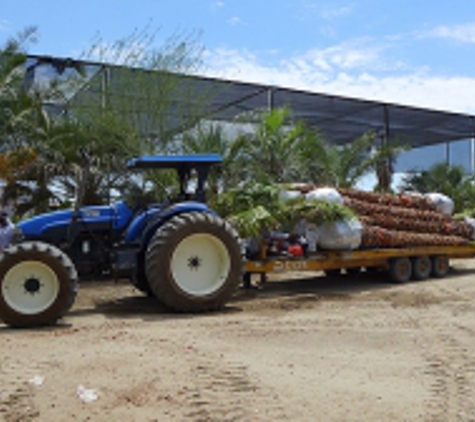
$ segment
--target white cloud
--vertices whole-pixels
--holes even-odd
[[[341,47],[334,47],[319,51],[313,50],[299,56],[291,57],[276,64],[268,64],[260,62],[255,55],[247,51],[240,52],[234,50],[220,49],[208,53],[205,58],[208,68],[208,75],[247,82],[251,82],[359,98],[458,112],[475,113],[475,105],[473,101],[473,92],[475,92],[475,78],[454,76],[431,75],[426,69],[410,71],[406,69],[390,72],[380,72],[388,64],[383,62],[377,52],[370,49],[350,52]]]
[[[379,77],[367,73],[354,76],[347,74],[340,75],[326,84],[326,90],[341,95],[347,95],[356,97],[415,106],[458,112],[475,113],[475,105],[472,99],[475,88],[475,78],[459,77],[448,77],[436,75],[420,74],[402,74],[397,76]]]
[[[238,16],[234,16],[229,19],[228,18],[228,23],[233,26],[237,26],[241,24],[242,24],[242,20]]]
[[[0,19],[0,31],[4,31],[10,29],[10,25],[8,21],[2,19],[1,21]]]
[[[300,19],[306,20],[310,18],[312,19],[316,17],[329,21],[335,20],[340,18],[349,14],[354,10],[354,6],[351,4],[337,7],[335,6],[330,6],[322,5],[320,1],[316,2],[311,0],[306,0],[299,6],[297,6],[297,13]]]
[[[374,47],[368,47],[364,46],[364,40],[360,40],[347,43],[341,44],[323,49],[314,49],[305,53],[302,58],[307,61],[325,70],[329,70],[337,68],[346,69],[350,69],[365,68],[374,66],[379,68],[382,65],[379,61],[380,53],[380,48]]]
[[[439,26],[430,31],[423,35],[424,37],[439,38],[446,39],[450,39],[465,43],[475,43],[475,22],[470,23],[452,26]]]
[[[336,19],[349,14],[352,12],[353,8],[352,6],[342,6],[344,7],[334,8],[322,9],[320,12],[320,16],[325,19],[328,20]]]

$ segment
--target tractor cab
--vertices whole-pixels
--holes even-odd
[[[176,169],[179,180],[179,194],[176,201],[191,200],[206,203],[205,185],[209,172],[211,166],[222,162],[222,157],[217,154],[203,154],[199,155],[182,155],[160,156],[143,156],[132,160],[127,163],[127,168],[133,170]],[[194,188],[192,193],[189,188]]]

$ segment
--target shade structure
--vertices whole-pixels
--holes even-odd
[[[475,138],[475,115],[333,95],[261,84],[190,75],[131,68],[121,66],[45,56],[29,56],[29,68],[36,71],[45,66],[53,70],[48,74],[66,74],[68,69],[84,69],[83,82],[65,96],[65,102],[49,101],[44,106],[52,113],[77,112],[81,110],[107,107],[114,108],[124,113],[124,118],[133,120],[142,135],[179,133],[188,129],[201,120],[235,122],[237,118],[248,117],[255,111],[288,106],[294,119],[305,120],[307,124],[319,130],[329,142],[339,145],[349,143],[371,129],[387,141],[397,141],[413,148],[460,140]],[[158,107],[165,107],[160,116],[160,124],[156,121],[153,103]]]

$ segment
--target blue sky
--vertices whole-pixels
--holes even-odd
[[[441,1],[399,0],[179,0],[83,0],[79,2],[67,2],[56,0],[3,0],[0,4],[0,43],[30,25],[38,26],[39,40],[29,52],[66,57],[76,57],[90,46],[98,34],[107,43],[129,36],[137,28],[160,28],[156,40],[158,44],[176,32],[200,33],[197,39],[204,47],[202,74],[309,90],[475,114],[475,2],[464,0]]]

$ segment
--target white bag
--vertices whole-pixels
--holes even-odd
[[[473,227],[472,235],[471,236],[471,240],[475,240],[475,218],[470,217],[466,216],[465,218],[464,216],[464,221],[469,224]]]
[[[307,241],[308,245],[308,251],[311,252],[315,252],[317,251],[317,247],[319,236],[319,231],[317,226],[313,223],[308,223],[306,227],[305,233],[305,237]]]
[[[429,193],[424,196],[427,198],[433,203],[437,211],[445,215],[452,216],[454,209],[454,203],[452,199],[445,195],[440,193]]]
[[[302,197],[302,193],[300,191],[296,190],[282,190],[280,191],[279,192],[279,200],[283,202],[284,202]]]
[[[318,244],[320,248],[332,250],[353,250],[358,248],[361,244],[363,227],[360,221],[356,218],[352,218],[351,220],[340,221],[324,224],[319,227]]]
[[[324,188],[318,188],[313,190],[309,192],[305,195],[305,200],[310,201],[325,201],[334,203],[343,204],[344,202],[343,198],[337,190],[333,188],[326,187]]]

